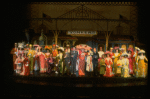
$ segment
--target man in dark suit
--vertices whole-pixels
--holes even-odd
[[[92,58],[93,66],[94,72],[94,76],[98,76],[98,63],[99,55],[97,51],[96,52],[96,48],[94,48],[94,50]]]

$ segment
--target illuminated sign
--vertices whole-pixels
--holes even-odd
[[[66,35],[67,33],[67,35],[76,36],[90,36],[97,35],[97,31],[67,31]]]

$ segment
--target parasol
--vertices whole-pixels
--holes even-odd
[[[86,44],[81,44],[74,46],[78,49],[83,49],[87,50],[92,49],[91,47]]]

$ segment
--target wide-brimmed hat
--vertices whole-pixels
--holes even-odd
[[[114,50],[119,50],[119,47],[114,47]]]
[[[141,50],[137,53],[145,53],[145,51],[144,50]]]
[[[114,48],[110,47],[110,50]]]
[[[111,54],[109,53],[111,52],[107,51],[103,54]]]
[[[62,47],[60,47],[56,50],[61,51],[63,52],[64,50],[64,48]]]
[[[125,52],[121,54],[124,56],[128,56],[128,54],[129,53]]]

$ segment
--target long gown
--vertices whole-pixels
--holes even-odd
[[[133,55],[131,54],[130,53],[128,57],[129,61],[129,74],[133,74],[134,73],[133,70],[133,59],[132,61]]]
[[[40,72],[42,73],[46,72],[45,63],[45,57],[44,53],[40,52],[39,56],[40,68]]]
[[[138,65],[139,71],[139,75],[137,76],[142,77],[146,77],[147,73],[147,65],[144,60],[146,57],[144,56],[138,56],[139,58]]]
[[[102,58],[102,55],[105,53],[102,51],[99,51],[98,53],[99,55],[98,64]],[[98,65],[98,71],[100,71],[100,67],[101,67],[99,63]]]
[[[121,74],[122,72],[121,73],[122,64],[122,60],[118,59],[120,60],[117,60],[117,67],[116,74]]]
[[[120,55],[119,53],[114,53],[114,58],[115,56],[114,61],[114,71],[115,75],[117,72],[117,68],[118,68],[117,64],[118,58]]]
[[[129,72],[129,62],[128,58],[123,58],[122,61],[122,67],[123,69],[122,74],[123,72],[122,77],[127,78],[125,77],[130,77]]]
[[[78,71],[80,76],[84,76],[85,74],[85,53],[81,53],[79,57],[80,61],[79,59],[79,64]]]
[[[54,66],[53,59],[52,57],[51,57],[47,59],[48,63],[48,68],[47,72],[50,74],[51,73]]]
[[[46,57],[45,64],[46,72],[48,69],[48,64],[49,64],[48,60],[50,56],[50,53],[45,53],[45,59]]]
[[[104,76],[106,68],[105,63],[105,59],[103,57],[98,63],[100,66],[100,74],[103,74]]]
[[[59,53],[57,56],[59,60],[59,69],[60,73],[63,73],[63,60],[62,56],[63,58],[63,53]]]
[[[24,72],[23,72],[25,76],[28,76],[30,74],[29,67],[29,61],[27,57],[26,57],[23,62],[24,68]]]
[[[113,63],[111,58],[109,57],[110,58],[105,58],[106,70],[104,76],[106,77],[110,77],[114,76],[112,70],[111,64]]]
[[[35,50],[29,50],[28,54],[26,55],[29,57],[30,65],[29,63],[29,68],[30,72],[33,72],[34,68],[33,64],[34,58],[35,57],[33,57],[35,52],[33,51]]]

